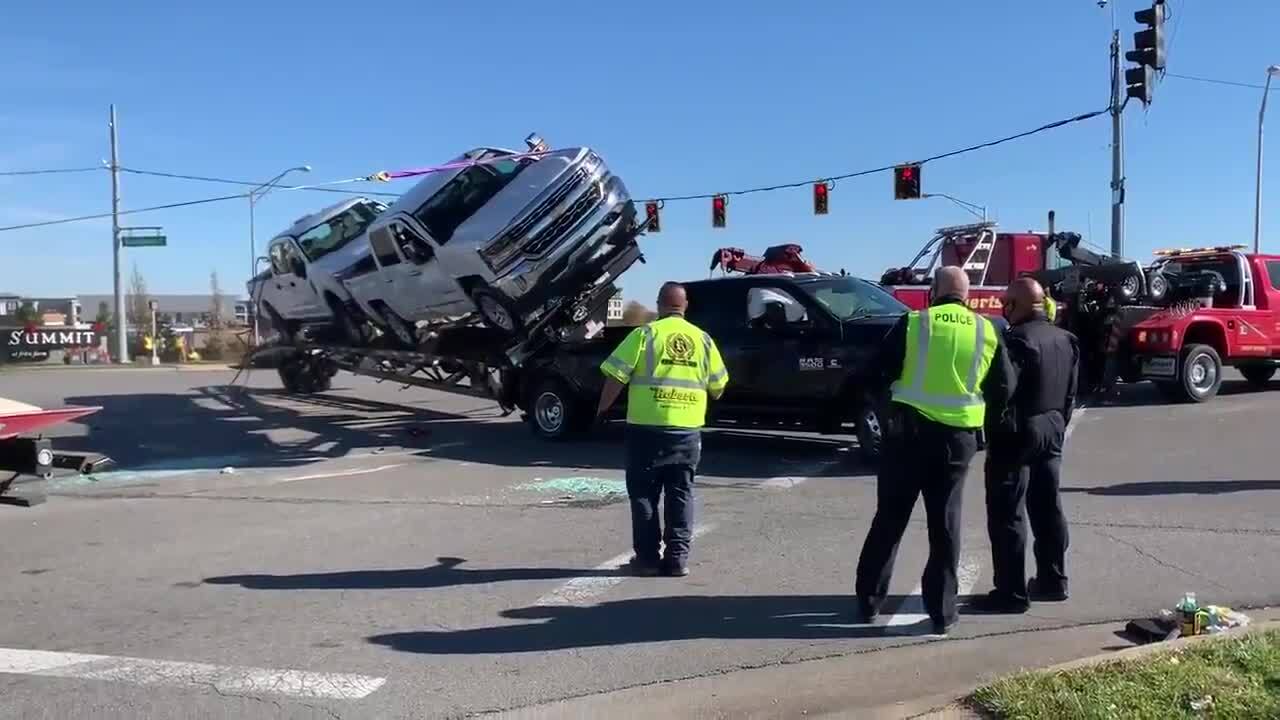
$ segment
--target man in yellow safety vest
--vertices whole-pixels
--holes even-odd
[[[923,494],[928,526],[929,555],[921,583],[924,605],[936,634],[946,634],[956,620],[957,568],[960,551],[960,514],[963,483],[988,411],[1002,417],[1012,392],[1013,371],[996,328],[989,320],[967,308],[969,278],[961,268],[947,265],[935,272],[929,308],[907,313],[884,341],[881,362],[882,381],[893,381],[878,480],[876,511],[858,562],[856,583],[857,609],[862,622],[873,622],[888,591],[896,552],[918,497]]]
[[[688,305],[684,287],[670,281],[662,286],[658,299],[659,319],[633,330],[600,367],[606,378],[596,414],[603,417],[627,385],[626,484],[631,506],[634,556],[630,565],[637,574],[651,576],[659,573],[679,577],[687,575],[693,516],[693,485],[701,451],[700,429],[704,425],[708,398],[719,398],[728,383],[728,373],[712,337],[683,318]],[[661,530],[657,505],[665,492],[665,535]],[[665,543],[665,553],[659,555],[660,541]]]

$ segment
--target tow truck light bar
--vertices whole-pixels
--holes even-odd
[[[1154,251],[1153,255],[1160,257],[1177,256],[1193,254],[1208,254],[1225,252],[1229,252],[1246,249],[1246,245],[1230,245],[1226,246],[1221,246],[1197,248],[1162,249]]]

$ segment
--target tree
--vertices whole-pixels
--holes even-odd
[[[95,318],[95,322],[103,325],[104,327],[110,325],[112,320],[112,314],[106,301],[100,301],[97,310],[97,314]]]
[[[211,306],[208,325],[211,330],[222,330],[225,324],[224,307],[224,296],[221,290],[216,270],[212,271],[210,276]]]
[[[132,270],[126,302],[126,313],[129,324],[135,328],[140,328],[144,334],[150,333],[151,321],[150,300],[145,279],[135,263]]]
[[[40,324],[41,316],[31,301],[24,301],[18,310],[15,316],[18,322],[24,325],[36,325]]]
[[[643,325],[654,320],[657,316],[656,312],[652,311],[642,304],[634,300],[628,302],[623,309],[622,318],[622,325],[627,326],[636,326]]]

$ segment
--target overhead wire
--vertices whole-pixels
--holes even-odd
[[[731,195],[745,195],[807,186],[814,183],[827,183],[889,171],[905,163],[897,163],[878,167],[800,181],[718,192],[655,197],[641,202],[658,202],[706,199]],[[1029,130],[931,156],[905,164],[921,165],[995,146],[1075,123],[1085,121],[1110,112],[1109,107],[1045,124]],[[250,197],[250,192],[120,211],[119,215],[132,214],[185,207]],[[241,185],[259,185],[255,183],[227,179],[120,167],[121,171],[138,174]],[[111,217],[111,212],[0,227],[0,232],[57,225]],[[272,185],[279,190],[332,190],[326,186],[370,181],[370,177],[358,177],[308,185],[290,186]],[[423,174],[424,170],[406,171],[406,173]],[[391,194],[370,192],[357,194]]]
[[[27,176],[51,174],[58,174],[88,172],[108,169],[104,166],[97,166],[95,167],[65,168],[49,169],[24,170],[10,171],[0,171],[0,176]]]
[[[216,177],[146,170],[121,166],[118,170],[131,174],[216,183],[260,187],[267,184],[264,182],[255,182]],[[399,193],[379,192],[373,191],[345,190],[336,188],[312,186],[290,186],[273,184],[269,187],[283,190],[292,189],[358,195],[367,195],[389,197],[398,197]]]
[[[1201,82],[1213,84],[1250,88],[1262,90],[1266,87],[1261,84],[1257,84],[1231,81],[1167,72],[1166,71],[1165,76],[1170,77]]]

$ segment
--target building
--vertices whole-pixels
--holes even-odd
[[[84,322],[81,304],[77,298],[33,298],[11,293],[0,293],[0,326],[18,324],[17,316],[24,305],[30,304],[36,312],[37,322],[44,326],[77,326]]]
[[[213,315],[213,296],[207,295],[150,294],[147,299],[157,302],[157,321],[168,325],[190,327],[194,329],[208,328]],[[237,326],[248,325],[250,302],[225,296],[221,300],[221,316],[225,324]],[[104,303],[110,313],[114,311],[114,298],[110,295],[81,295],[78,300],[81,306],[89,309],[91,315],[96,316],[99,306]]]
[[[624,303],[622,289],[618,288],[613,296],[610,297],[607,308],[606,317],[607,321],[614,322],[620,321],[623,317],[624,309]]]

